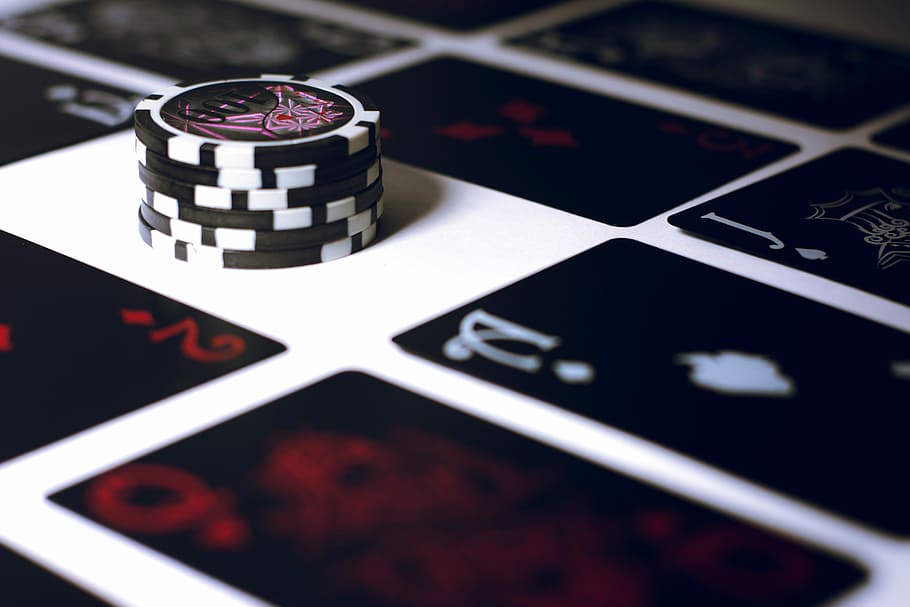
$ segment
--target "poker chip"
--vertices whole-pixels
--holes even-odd
[[[145,204],[140,204],[140,213],[144,221],[152,228],[168,236],[184,242],[240,251],[256,251],[289,249],[312,246],[353,236],[377,222],[383,212],[382,200],[379,200],[376,204],[347,218],[313,227],[280,231],[260,231],[248,229],[207,226],[167,217]]]
[[[315,164],[287,167],[245,169],[200,167],[176,162],[149,150],[144,144],[137,140],[136,145],[137,159],[141,165],[156,173],[169,176],[180,181],[238,190],[269,189],[290,189],[310,187],[337,181],[365,172],[376,162],[378,155],[376,147],[370,147],[354,155],[347,161],[341,163]]]
[[[331,85],[306,77],[266,74],[259,76],[178,84],[146,97],[134,110],[135,144],[140,184],[139,233],[148,246],[180,261],[230,268],[279,268],[324,262],[359,251],[373,240],[384,207],[378,109],[371,100],[340,85]]]
[[[241,251],[189,243],[167,235],[155,229],[146,222],[140,213],[138,217],[138,225],[140,236],[153,250],[169,257],[189,263],[218,268],[257,269],[275,269],[323,263],[345,257],[361,250],[370,244],[376,236],[378,223],[372,223],[364,230],[351,236],[312,246],[271,251]]]
[[[381,181],[376,181],[366,189],[354,195],[318,205],[275,210],[250,211],[209,209],[193,205],[143,187],[139,200],[167,217],[207,226],[236,228],[269,231],[289,230],[309,227],[337,221],[349,217],[374,205],[383,196],[383,186]]]
[[[139,164],[138,169],[140,180],[150,189],[194,205],[210,208],[248,210],[272,210],[323,204],[329,201],[354,195],[372,185],[381,178],[381,161],[378,157],[368,170],[341,180],[310,187],[286,189],[279,188],[245,189],[234,189],[181,181],[151,170]]]
[[[343,160],[377,144],[380,112],[372,101],[341,85],[332,85],[304,76],[264,74],[252,77],[177,84],[145,98],[138,104],[134,114],[135,135],[150,150],[174,161],[197,166],[245,169],[281,167]]]

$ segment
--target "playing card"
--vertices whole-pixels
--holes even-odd
[[[4,583],[3,593],[4,597],[4,604],[20,607],[42,607],[50,605],[65,605],[71,607],[99,607],[107,604],[79,589],[41,567],[0,546],[0,569]]]
[[[900,481],[907,452],[905,432],[910,416],[904,404],[910,383],[910,340],[908,336],[877,324],[632,241],[620,240],[606,243],[397,336],[395,342],[417,355],[596,419],[743,476],[896,533],[910,534],[910,492]]]
[[[106,134],[131,124],[134,105],[138,99],[135,94],[108,86],[9,58],[0,57],[0,77],[10,84],[9,90],[15,94],[5,94],[0,102],[0,122],[5,135],[0,142],[0,165],[8,163]]]
[[[0,258],[16,261],[0,265],[0,281],[8,287],[0,301],[0,367],[6,409],[0,429],[0,461],[10,458],[182,391],[283,351],[285,347],[271,340],[0,231]]]
[[[910,152],[910,120],[879,134],[874,137],[875,141],[906,151]]]
[[[689,90],[815,124],[835,128],[847,128],[910,100],[910,56],[860,42],[682,6],[674,3],[638,2],[514,40],[515,44]]]
[[[832,597],[856,583],[863,575],[853,566],[812,549],[720,515],[360,373],[343,373],[56,494],[52,499],[116,531],[268,601],[283,605],[440,607],[577,606],[594,605],[807,606]]]
[[[671,216],[669,220],[673,225],[741,250],[909,304],[910,290],[906,287],[910,274],[910,165],[878,155],[858,150],[843,150]]]
[[[794,151],[792,145],[517,74],[456,59],[440,58],[360,85],[383,109],[383,150],[387,156],[603,222],[624,226],[636,224]]]
[[[386,13],[391,16],[407,18],[427,22],[447,28],[460,30],[473,29],[494,24],[501,20],[519,16],[532,10],[550,5],[558,4],[560,0],[498,0],[494,2],[477,2],[466,0],[347,0],[347,4],[354,4]]]
[[[6,19],[2,26],[19,33],[152,71],[188,79],[200,79],[255,75],[266,72],[304,74],[403,47],[408,43],[395,37],[362,31],[343,24],[310,17],[299,16],[217,0],[85,0],[51,7]]]

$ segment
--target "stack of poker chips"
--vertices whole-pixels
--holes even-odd
[[[233,268],[283,268],[333,260],[361,250],[373,241],[383,211],[378,108],[369,100],[345,88],[304,77],[266,74],[255,77],[178,84],[146,98],[137,105],[134,117],[139,174],[142,184],[139,224],[140,235],[149,246],[181,261]]]

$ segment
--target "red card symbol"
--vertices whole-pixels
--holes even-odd
[[[13,350],[13,345],[11,339],[11,325],[0,323],[0,352],[9,352]]]
[[[746,137],[718,127],[698,127],[694,133],[690,125],[677,121],[661,121],[656,125],[659,130],[669,135],[690,136],[694,138],[697,145],[705,150],[723,154],[738,153],[747,159],[755,158],[771,151],[775,146],[770,142],[755,142]]]
[[[542,116],[546,113],[546,110],[542,107],[522,99],[516,99],[498,108],[498,114],[519,124],[528,125],[533,124]]]
[[[525,127],[520,130],[520,133],[531,141],[534,145],[546,147],[561,147],[574,148],[581,147],[579,143],[571,132],[565,129],[555,128],[539,128]]]
[[[190,316],[170,325],[152,330],[148,334],[149,339],[152,343],[157,344],[182,334],[180,345],[181,353],[187,358],[196,362],[213,363],[228,361],[241,355],[246,350],[246,343],[240,336],[229,334],[217,334],[210,339],[208,346],[204,346],[199,343],[199,329],[197,321]],[[121,317],[124,324],[129,325],[153,327],[155,323],[154,316],[147,310],[121,309]]]
[[[151,313],[147,310],[143,310],[121,309],[121,316],[123,323],[129,325],[150,326],[154,326],[155,322]]]
[[[523,99],[514,99],[497,108],[498,115],[522,127],[518,131],[519,135],[531,141],[535,146],[548,147],[577,148],[581,145],[570,130],[557,127],[531,127],[547,112],[545,108]],[[471,142],[504,135],[508,130],[503,125],[481,124],[466,120],[434,129],[432,133],[461,141]]]
[[[89,510],[102,521],[126,532],[151,535],[171,535],[195,530],[195,539],[206,548],[226,550],[241,549],[249,541],[250,531],[246,523],[232,512],[234,499],[227,491],[215,491],[195,475],[175,467],[155,464],[131,464],[101,476],[94,480],[87,490],[86,499]]]
[[[464,141],[475,141],[493,136],[501,135],[506,131],[502,126],[482,125],[467,121],[463,121],[448,126],[435,129],[433,133]]]

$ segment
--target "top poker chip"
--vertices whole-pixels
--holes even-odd
[[[238,169],[270,168],[342,161],[359,152],[377,144],[380,112],[372,101],[339,85],[330,85],[305,76],[264,74],[260,76],[178,84],[147,97],[138,104],[134,116],[136,136],[150,150],[175,161],[198,166]]]

